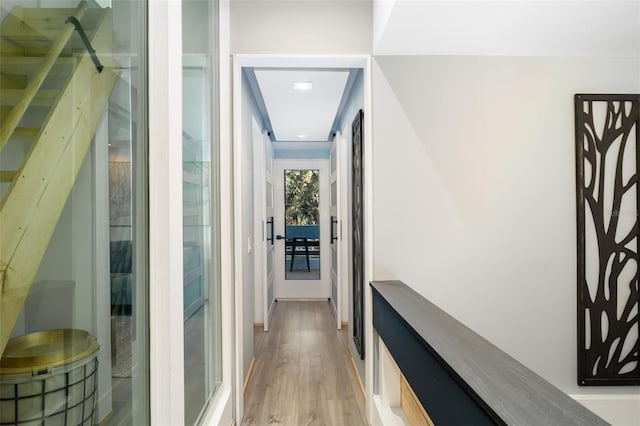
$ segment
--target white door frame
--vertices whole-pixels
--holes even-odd
[[[274,265],[269,265],[268,258],[273,263],[274,241],[272,227],[274,213],[273,204],[273,147],[265,131],[261,129],[253,116],[252,118],[253,136],[254,198],[254,237],[255,287],[254,320],[262,325],[264,332],[269,331],[269,322],[273,304],[269,299],[269,288],[273,289],[274,273]],[[267,194],[267,184],[271,186],[271,195]],[[272,205],[266,205],[269,199]],[[268,256],[271,251],[272,255]]]
[[[275,159],[274,164],[274,207],[275,235],[285,235],[284,183],[283,174],[285,169],[299,170],[312,169],[319,170],[319,209],[320,235],[320,280],[286,280],[286,264],[284,252],[285,240],[276,240],[275,267],[276,274],[275,287],[275,296],[276,300],[287,299],[327,299],[331,295],[330,272],[330,264],[331,254],[330,250],[329,207],[329,159]],[[283,204],[277,205],[275,200],[282,200]]]
[[[184,423],[184,351],[183,274],[182,265],[183,245],[182,231],[182,147],[178,142],[182,140],[182,3],[172,1],[150,0],[148,6],[147,50],[148,54],[148,105],[149,149],[148,191],[149,235],[149,325],[149,383],[134,384],[134,392],[149,392],[150,400],[149,413],[152,425],[162,423],[180,425]],[[232,150],[230,121],[231,93],[230,89],[231,79],[229,56],[230,17],[229,2],[221,1],[219,5],[219,28],[218,75],[220,108],[219,112],[220,134],[220,235],[222,247],[232,247],[232,197],[233,193],[231,166]],[[223,249],[220,254],[221,300],[222,382],[202,416],[202,425],[231,424],[232,414],[234,349],[232,268],[234,260],[232,251]],[[137,410],[146,412],[145,406],[134,407],[134,417]]]
[[[346,239],[343,239],[342,230],[342,223],[345,222],[346,216],[343,211],[347,203],[346,198],[347,192],[342,188],[346,185],[345,181],[347,177],[343,170],[343,164],[346,163],[346,151],[343,149],[346,144],[341,131],[337,131],[331,144],[330,154],[330,194],[332,190],[331,186],[336,185],[335,204],[333,204],[333,195],[331,195],[331,216],[332,236],[335,240],[331,242],[331,250],[336,252],[337,265],[333,269],[333,254],[332,252],[331,275],[331,280],[336,282],[336,294],[332,306],[334,310],[336,321],[336,326],[338,330],[342,329],[342,324],[343,318],[348,318],[348,315],[343,315],[343,304],[346,305],[346,298],[343,299],[344,286],[348,288],[348,282],[343,277],[343,256],[349,252],[344,249],[344,243]],[[332,297],[333,295],[333,284],[332,286]]]
[[[364,250],[364,276],[366,288],[364,302],[365,345],[370,355],[373,342],[371,303],[371,294],[367,283],[373,280],[373,260],[372,221],[373,215],[372,192],[372,171],[370,166],[373,158],[372,145],[372,71],[370,55],[233,55],[233,119],[233,179],[234,253],[235,321],[235,387],[234,394],[236,424],[241,423],[244,411],[243,402],[243,386],[245,380],[242,363],[244,358],[243,337],[243,319],[242,228],[237,225],[242,223],[242,189],[241,184],[242,162],[240,146],[242,139],[242,67],[306,68],[363,68],[364,78],[364,123],[363,156],[364,178],[364,205],[365,209],[364,226],[365,245]],[[367,417],[371,420],[373,412],[373,357],[369,355],[366,359],[365,375],[366,391],[366,407]]]

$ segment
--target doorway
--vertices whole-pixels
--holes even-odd
[[[275,291],[276,299],[328,299],[331,295],[329,280],[329,213],[328,209],[329,193],[328,160],[291,160],[281,159],[275,161],[275,193],[274,218],[276,233],[276,260]]]
[[[256,329],[267,329],[272,313],[271,297],[283,298],[307,298],[307,295],[278,295],[275,290],[269,295],[269,267],[251,269],[250,264],[274,261],[273,265],[282,270],[282,281],[294,281],[309,285],[312,272],[318,274],[321,280],[327,279],[326,290],[320,297],[331,301],[337,328],[347,328],[346,334],[351,335],[351,319],[350,257],[351,239],[349,206],[351,202],[349,192],[351,128],[354,115],[360,108],[370,112],[370,62],[367,56],[339,57],[276,57],[235,55],[234,60],[234,119],[234,209],[236,325],[236,356],[239,361],[236,365],[236,416],[241,419],[244,405],[243,391],[250,381],[254,363],[258,356],[251,333]],[[264,212],[253,214],[255,205],[262,210],[266,199],[257,200],[250,195],[265,192],[267,203],[272,187],[274,198],[278,191],[275,187],[285,175],[273,168],[273,186],[260,177],[262,166],[251,168],[256,164],[266,164],[267,172],[278,161],[301,161],[312,159],[324,161],[328,169],[326,179],[319,178],[319,182],[334,183],[334,187],[344,183],[345,191],[333,191],[333,194],[343,193],[344,201],[341,209],[328,190],[327,215],[324,220],[320,212],[319,238],[306,237],[308,242],[297,240],[294,254],[293,239],[287,237],[284,219],[280,223],[280,229],[276,228],[277,220]],[[269,103],[254,99],[265,81],[278,82],[278,73],[289,74],[299,71],[333,74],[338,79],[338,74],[345,73],[339,99],[331,110],[329,127],[322,130],[319,135],[302,129],[279,129],[277,125],[278,117],[299,126],[302,121],[299,116],[303,109],[290,106],[295,100],[293,94],[279,105],[289,108],[278,114],[272,111]],[[295,83],[303,83],[299,89],[289,82],[263,93],[280,93],[298,89],[297,97],[312,97],[314,93],[328,93],[322,82],[314,77],[297,78]],[[250,149],[253,139],[262,141],[267,148],[264,156]],[[275,252],[283,252],[281,262],[269,257],[269,248],[273,243]],[[364,381],[364,362],[358,357],[353,361],[357,364],[360,377]],[[251,127],[254,116],[262,132],[263,138]],[[323,241],[327,242],[328,254],[320,252]],[[339,156],[347,160],[338,164],[333,164]],[[356,352],[350,341],[348,345],[352,354]],[[372,276],[367,269],[364,280]],[[287,280],[285,271],[289,271],[289,277],[296,280]],[[370,315],[365,309],[365,324]],[[309,264],[307,269],[307,251],[309,251]],[[305,170],[317,170],[306,165]],[[365,269],[371,263],[365,261]],[[365,254],[372,253],[365,248]]]

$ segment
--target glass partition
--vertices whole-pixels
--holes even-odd
[[[0,21],[0,85],[1,109],[0,170],[12,172],[1,176],[0,265],[9,265],[1,271],[3,283],[13,291],[2,291],[0,326],[0,424],[118,425],[123,424],[149,424],[148,270],[147,139],[146,1],[133,0],[93,1],[2,1]],[[87,34],[88,44],[75,30],[64,37],[65,22],[71,15]],[[59,51],[51,65],[44,60],[47,53]],[[93,48],[97,54],[93,60],[87,52]],[[27,35],[19,28],[32,30]]]
[[[184,357],[185,425],[197,424],[204,410],[219,386],[221,378],[220,311],[220,289],[218,204],[217,129],[214,106],[217,72],[215,57],[216,47],[217,3],[200,0],[183,0],[183,103],[182,107],[183,121],[182,153],[183,157],[183,245]]]

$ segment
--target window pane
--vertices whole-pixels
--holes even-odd
[[[221,377],[219,270],[218,253],[219,248],[217,187],[217,162],[216,123],[213,109],[216,77],[215,44],[216,4],[206,0],[183,0],[183,141],[183,259],[184,329],[185,425],[196,424],[204,409],[218,387]]]
[[[6,144],[0,141],[0,169],[20,171],[13,176],[3,176],[0,192],[3,221],[0,226],[3,242],[0,265],[10,258],[6,281],[20,289],[11,303],[12,309],[2,309],[0,347],[2,371],[0,375],[0,423],[21,423],[30,418],[44,416],[44,424],[73,424],[149,424],[148,352],[147,141],[146,2],[137,0],[57,1],[3,0],[1,12],[0,95],[19,99],[29,86],[38,90],[24,111],[4,102],[0,114],[3,128],[13,128]],[[76,31],[71,35],[52,67],[43,68],[43,60],[68,16],[75,16],[85,30],[103,70],[99,74]],[[5,43],[13,25],[33,28],[32,36]],[[36,76],[40,71],[46,76],[38,88]],[[25,370],[44,372],[38,375],[24,374]],[[37,350],[39,361],[28,359]],[[8,400],[3,397],[16,390]]]
[[[319,170],[285,170],[285,217],[286,233],[285,256],[285,280],[320,280],[320,237],[319,204]]]

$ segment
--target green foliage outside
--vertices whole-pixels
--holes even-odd
[[[285,198],[286,224],[291,225],[310,225],[319,223],[319,170],[285,170]]]

